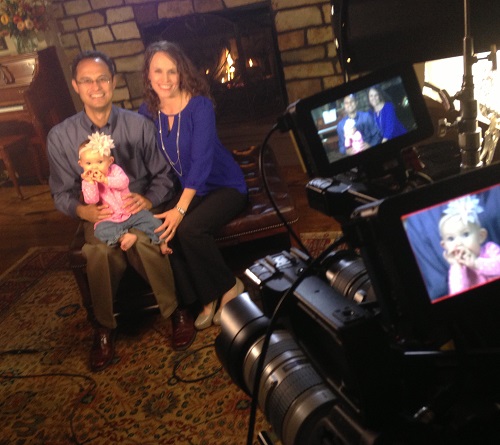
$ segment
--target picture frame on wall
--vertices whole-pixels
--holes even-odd
[[[10,37],[8,36],[0,36],[0,56],[3,56],[11,54],[16,54],[16,51],[14,43]]]

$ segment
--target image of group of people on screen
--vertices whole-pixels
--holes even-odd
[[[336,102],[328,105],[323,109],[318,110],[316,125],[330,162],[347,155],[353,155],[407,133],[408,130],[399,117],[394,102],[386,90],[385,85],[376,85],[355,94],[351,94]],[[337,123],[333,122],[327,124],[324,116],[333,110],[335,111],[335,116],[339,116]],[[393,87],[404,99],[405,95],[402,83],[394,83]]]
[[[497,218],[500,202],[500,187],[493,188],[474,195],[468,195],[411,215],[405,219],[405,228],[431,302],[436,302],[489,282],[500,277],[500,223]]]
[[[343,100],[344,117],[339,122],[337,127],[338,141],[338,150],[340,154],[352,155],[389,140],[402,135],[408,132],[397,116],[395,107],[392,101],[388,100],[386,95],[380,87],[370,87],[367,93],[370,106],[369,110],[363,111],[358,109],[358,101],[355,95],[346,96]]]

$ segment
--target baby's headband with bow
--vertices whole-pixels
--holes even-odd
[[[103,133],[96,132],[88,136],[88,142],[81,148],[80,153],[87,151],[97,152],[102,156],[110,156],[111,152],[111,149],[115,148],[114,141],[110,136]]]
[[[459,216],[461,221],[465,224],[470,223],[480,225],[478,214],[483,212],[483,208],[479,204],[479,199],[473,195],[469,195],[464,197],[456,199],[450,202],[447,207],[444,211],[441,223],[446,219],[455,216]]]

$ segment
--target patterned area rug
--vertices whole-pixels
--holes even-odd
[[[327,231],[325,232],[304,232],[300,234],[301,240],[305,246],[308,250],[312,258],[317,258],[322,252],[342,235],[342,231]]]
[[[175,352],[169,346],[169,324],[158,315],[151,316],[137,332],[118,335],[115,363],[104,371],[93,373],[88,372],[87,362],[91,341],[91,330],[80,302],[79,292],[69,267],[65,249],[60,248],[33,249],[15,266],[0,277],[0,335],[2,342],[0,353],[0,444],[60,445],[73,444],[109,445],[113,444],[246,445],[250,398],[235,385],[221,367],[212,345],[220,329],[214,327],[198,333],[196,341],[187,352]],[[269,427],[259,410],[255,427],[255,435],[261,430],[270,431]]]

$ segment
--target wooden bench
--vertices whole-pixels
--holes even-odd
[[[237,217],[223,227],[216,238],[218,245],[223,249],[267,239],[277,236],[284,236],[287,244],[282,246],[283,250],[289,248],[291,243],[287,229],[272,204],[265,189],[263,176],[259,166],[260,147],[252,146],[238,150],[233,150],[233,155],[244,173],[249,193],[249,201],[245,210]],[[115,304],[115,315],[125,312],[134,313],[138,308],[149,309],[156,307],[156,302],[149,286],[131,267],[123,278],[117,293],[117,300]],[[272,150],[264,150],[262,166],[264,170],[271,195],[284,219],[288,224],[293,224],[298,221],[298,216],[293,202]],[[87,310],[89,319],[92,319],[90,292],[86,275],[86,260],[81,251],[84,241],[81,224],[70,247],[70,264],[81,293],[83,303]],[[254,259],[249,259],[247,264],[251,264]]]

